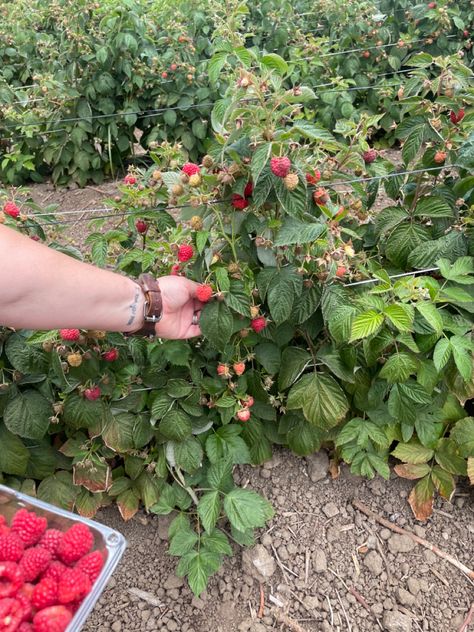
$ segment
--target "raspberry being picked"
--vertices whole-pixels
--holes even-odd
[[[187,244],[183,244],[179,246],[178,253],[177,252],[178,261],[183,262],[185,262],[189,260],[193,257],[194,253],[193,247]]]
[[[285,157],[276,157],[272,158],[270,162],[270,166],[272,173],[276,176],[280,178],[285,178],[289,174],[291,167],[291,161],[288,157],[284,156]]]
[[[81,523],[76,523],[65,532],[57,550],[57,554],[61,561],[67,564],[72,564],[77,561],[92,550],[94,542],[94,537],[88,526]]]
[[[196,296],[201,303],[206,303],[211,299],[213,292],[213,290],[211,286],[207,284],[202,284],[197,287],[196,292]]]
[[[39,516],[34,512],[29,512],[23,508],[16,512],[11,523],[11,531],[17,533],[24,543],[27,548],[38,543],[46,530],[47,526],[47,520],[44,516]]]
[[[65,632],[73,616],[69,609],[62,605],[55,605],[41,610],[37,612],[33,619],[33,628],[34,632]]]

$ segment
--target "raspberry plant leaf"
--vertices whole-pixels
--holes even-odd
[[[232,526],[239,531],[244,532],[249,529],[263,526],[267,520],[273,516],[273,510],[269,502],[251,490],[246,489],[236,488],[226,495],[224,499],[224,508],[227,516]]]
[[[47,432],[49,425],[49,421],[52,414],[52,408],[50,402],[38,392],[35,390],[26,390],[16,395],[6,406],[3,414],[5,425],[9,431],[21,437],[33,439],[41,439]]]

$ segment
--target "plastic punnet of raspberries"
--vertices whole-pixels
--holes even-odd
[[[287,190],[292,191],[294,190],[298,187],[299,181],[298,175],[295,173],[289,173],[284,179],[284,183]]]
[[[65,632],[72,619],[72,614],[68,608],[62,605],[56,605],[46,608],[45,608],[36,613],[33,619],[33,628],[34,632]]]
[[[23,572],[25,580],[29,582],[36,580],[47,568],[52,558],[50,551],[40,546],[36,546],[26,550],[19,564]]]
[[[63,329],[59,330],[59,334],[62,340],[69,341],[77,341],[80,337],[80,330],[75,328],[70,328],[72,329]]]
[[[0,562],[0,598],[5,598],[14,596],[23,585],[25,580],[23,571],[17,563],[8,561]]]
[[[0,536],[0,561],[7,561],[18,562],[23,555],[25,544],[18,534],[14,532],[10,532],[10,533]]]
[[[203,284],[197,287],[196,292],[196,296],[201,303],[206,303],[211,299],[213,292],[211,285]]]
[[[11,531],[17,533],[24,543],[27,548],[38,543],[46,530],[47,526],[47,521],[45,517],[39,516],[34,512],[30,512],[23,508],[17,511],[11,522]]]
[[[4,213],[15,219],[20,215],[20,211],[18,207],[15,203],[11,201],[7,201],[4,205],[3,210]]]
[[[276,176],[280,178],[285,178],[289,174],[291,167],[291,161],[288,157],[284,156],[285,157],[276,157],[272,158],[270,162],[270,166],[272,173]]]
[[[185,163],[182,168],[182,172],[186,174],[186,175],[190,177],[192,176],[200,173],[200,168],[197,164],[191,163]]]
[[[74,567],[80,570],[87,575],[92,583],[94,583],[98,577],[104,565],[104,557],[100,551],[96,550],[86,555],[79,560]]]
[[[57,550],[57,554],[60,560],[67,564],[72,564],[77,561],[92,550],[94,542],[94,537],[88,526],[81,523],[76,523],[65,532]]]
[[[58,601],[63,604],[75,602],[83,599],[89,592],[91,588],[91,581],[88,576],[83,571],[76,567],[74,568],[67,569],[60,579],[58,585]]]
[[[258,317],[251,320],[251,326],[254,332],[258,333],[262,331],[267,325],[267,321],[266,321],[265,317]]]
[[[363,153],[363,159],[366,164],[370,164],[376,160],[377,156],[378,155],[376,150],[374,149],[369,149]]]
[[[192,246],[187,244],[183,244],[179,246],[179,247],[177,255],[178,261],[183,262],[185,262],[189,260],[193,257],[194,253],[194,251]]]

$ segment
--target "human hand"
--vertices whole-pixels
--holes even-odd
[[[193,324],[193,316],[194,318],[194,323],[198,322],[203,305],[196,297],[196,291],[198,284],[184,277],[178,276],[163,276],[158,279],[162,298],[163,312],[161,320],[155,327],[156,335],[161,338],[174,339],[185,339],[201,335],[199,324]]]

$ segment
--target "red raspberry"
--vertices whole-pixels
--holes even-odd
[[[101,390],[99,386],[95,386],[90,388],[85,389],[84,393],[84,397],[90,401],[94,401],[100,398],[101,394]]]
[[[322,188],[319,188],[313,192],[313,199],[316,205],[326,205],[329,200],[329,196],[326,191],[326,190]]]
[[[134,176],[129,174],[125,176],[123,182],[127,185],[132,185],[136,184],[137,180],[138,179]]]
[[[36,611],[47,607],[52,606],[58,603],[58,584],[53,578],[43,578],[35,587],[32,595],[31,602]]]
[[[250,409],[246,408],[242,409],[237,412],[237,419],[243,422],[245,422],[249,420],[251,415]]]
[[[457,124],[458,123],[464,118],[465,114],[465,110],[461,108],[457,113],[453,111],[450,112],[450,119],[453,124]]]
[[[247,198],[251,196],[253,192],[253,185],[252,181],[249,181],[246,185],[244,191],[244,197]]]
[[[376,150],[374,149],[368,149],[370,150],[364,152],[363,155],[363,159],[366,164],[370,164],[376,160],[377,156],[378,155]]]
[[[65,604],[77,601],[83,599],[89,592],[91,588],[91,582],[88,576],[84,572],[77,568],[70,568],[65,571],[64,575],[60,578],[58,586],[58,599],[60,603]]]
[[[64,533],[57,529],[47,529],[44,534],[39,543],[40,546],[47,549],[51,553],[53,557],[56,557],[57,549],[61,541]]]
[[[435,153],[434,158],[434,162],[438,164],[442,164],[445,162],[447,154],[443,151],[439,150]]]
[[[103,353],[103,359],[108,362],[113,362],[117,360],[119,356],[119,351],[115,348],[113,348]]]
[[[23,541],[18,534],[14,532],[0,536],[0,561],[9,561],[18,562],[22,557],[24,550],[24,545]]]
[[[31,619],[33,610],[31,603],[31,598],[34,588],[33,584],[26,584],[16,593],[15,598],[22,604],[23,610],[23,615],[22,620],[27,621]]]
[[[50,564],[44,573],[43,572],[42,578],[51,578],[58,582],[60,578],[64,573],[67,569],[67,566],[58,560],[53,560]]]
[[[196,296],[201,303],[206,303],[211,299],[213,292],[211,285],[203,284],[197,287],[196,292]]]
[[[321,178],[321,174],[318,170],[314,170],[314,175],[310,174],[306,174],[306,180],[308,184],[312,185],[316,185],[317,183]]]
[[[25,621],[23,622],[22,622],[16,632],[34,632],[33,624]]]
[[[217,367],[217,374],[220,376],[228,378],[231,375],[230,370],[227,364],[218,364]]]
[[[285,178],[290,171],[291,167],[291,162],[289,158],[285,156],[286,157],[275,157],[271,159],[270,164],[271,170],[274,175],[280,178]]]
[[[59,332],[61,339],[67,341],[76,341],[80,338],[80,333],[79,329],[61,329]]]
[[[36,613],[33,620],[33,628],[34,632],[65,632],[73,616],[71,612],[64,606],[51,606]]]
[[[336,276],[336,277],[340,278],[344,277],[347,271],[345,266],[338,266],[335,274]]]
[[[0,562],[0,598],[11,597],[15,595],[24,583],[25,580],[23,571],[18,564],[10,561],[3,562]]]
[[[78,561],[75,567],[80,570],[87,575],[92,583],[94,583],[100,574],[104,564],[104,559],[102,553],[97,550],[88,554],[82,558]]]
[[[248,207],[250,203],[249,202],[246,198],[238,194],[233,194],[232,196],[231,203],[233,207],[239,210],[243,210]]]
[[[254,404],[254,399],[251,395],[247,396],[243,402],[242,402],[245,408],[251,408]]]
[[[23,607],[21,602],[15,598],[5,598],[0,600],[0,628],[1,632],[16,632],[23,618]]]
[[[52,558],[50,551],[40,546],[36,546],[26,550],[19,564],[23,572],[26,581],[33,581],[38,578],[40,574],[46,570]]]
[[[241,376],[245,371],[245,363],[243,362],[238,362],[233,364],[233,369],[237,376]]]
[[[253,330],[257,333],[261,331],[267,326],[267,322],[265,318],[263,317],[259,317],[254,319],[251,321],[251,326]]]
[[[149,227],[148,223],[143,220],[137,220],[135,224],[135,227],[138,233],[142,234],[146,233]]]
[[[92,550],[94,542],[94,537],[88,526],[81,523],[75,523],[69,530],[64,533],[63,538],[58,548],[58,556],[65,564],[72,564],[77,561]]]
[[[4,205],[3,210],[3,212],[11,217],[16,219],[19,215],[20,211],[18,207],[15,203],[11,201],[7,201]]]
[[[26,547],[32,546],[39,542],[47,527],[47,521],[45,517],[39,516],[34,512],[29,512],[25,509],[19,509],[16,513],[13,518],[11,525],[11,531],[17,533],[24,543]]]
[[[189,260],[193,257],[194,253],[193,247],[190,245],[184,244],[180,246],[179,247],[177,257],[180,262],[185,262]]]
[[[178,264],[174,264],[171,269],[170,274],[174,276],[179,275],[180,273],[180,265]]]
[[[182,170],[186,175],[191,176],[200,173],[200,168],[197,164],[191,163],[185,163],[182,168]]]

